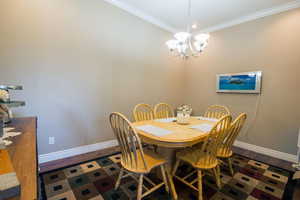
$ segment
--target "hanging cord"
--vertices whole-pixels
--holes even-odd
[[[243,135],[245,136],[247,140],[249,139],[248,135],[250,130],[252,129],[256,122],[259,109],[259,108],[261,101],[261,93],[259,93],[256,101],[255,110],[254,114],[253,119],[249,124]]]
[[[190,29],[191,14],[191,0],[189,0],[188,3],[188,10],[187,14],[188,12],[187,21],[187,31],[189,34],[191,30]]]
[[[188,10],[187,25],[187,32],[191,34],[192,34],[191,31],[191,26],[192,22],[191,24],[192,18],[192,3],[191,1],[193,0],[189,0],[188,3]],[[192,35],[191,35],[188,40],[187,42],[190,48],[191,54],[192,56],[197,57],[197,53],[196,53],[192,44]]]
[[[250,130],[252,129],[256,122],[258,113],[259,112],[259,108],[261,101],[261,95],[262,97],[261,93],[259,93],[257,99],[256,98],[255,110],[254,114],[253,119],[249,124],[246,129],[243,133],[242,135],[241,133],[242,138],[244,135],[248,141],[249,138],[248,135]],[[218,102],[220,102],[219,97],[216,102],[217,105],[221,103]]]

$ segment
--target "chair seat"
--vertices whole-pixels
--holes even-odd
[[[210,169],[215,168],[218,164],[218,159],[215,157],[208,155],[197,149],[193,148],[187,148],[181,151],[176,154],[176,157],[181,160],[187,162],[193,166],[194,167],[200,169]]]
[[[148,173],[154,168],[161,165],[166,163],[166,160],[164,159],[159,155],[153,152],[148,150],[144,150],[144,158],[147,166],[147,170],[145,167],[142,158],[140,150],[137,150],[137,167],[134,163],[133,166],[128,166],[126,165],[121,161],[122,166],[127,170],[136,173],[140,173],[145,174],[143,173]]]
[[[218,149],[217,156],[217,157],[222,158],[227,158],[231,157],[233,153],[231,149],[227,147],[222,146]]]

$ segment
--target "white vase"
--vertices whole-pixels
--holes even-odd
[[[190,115],[186,113],[182,112],[177,112],[177,123],[180,124],[188,124],[189,123]]]

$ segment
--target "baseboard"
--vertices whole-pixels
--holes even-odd
[[[234,146],[239,147],[243,149],[249,150],[254,152],[262,154],[276,158],[287,161],[295,163],[299,162],[298,161],[297,155],[290,154],[283,152],[278,151],[271,149],[259,146],[258,146],[240,141],[235,141]]]
[[[118,144],[117,140],[111,140],[103,142],[102,142],[89,145],[81,146],[73,148],[55,152],[53,152],[46,154],[39,155],[39,164],[48,162],[73,156],[82,154],[99,150],[111,147],[117,146]],[[235,141],[234,146],[238,147],[258,153],[284,160],[291,162],[296,163],[298,162],[297,155],[290,154],[263,147],[247,143],[240,141]]]
[[[39,164],[48,162],[69,157],[78,155],[95,151],[111,147],[117,146],[118,144],[117,140],[111,140],[103,142],[102,142],[89,145],[86,145],[73,148],[60,151],[53,152],[46,154],[39,155]]]

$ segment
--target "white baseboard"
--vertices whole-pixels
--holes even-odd
[[[39,155],[39,164],[60,159],[69,157],[82,154],[99,150],[111,147],[117,146],[118,144],[117,140],[111,140],[103,142],[102,142],[89,145],[86,145],[73,148],[60,151],[53,152],[46,154]]]
[[[48,162],[73,156],[82,154],[99,150],[111,147],[117,146],[118,144],[117,140],[111,140],[103,142],[102,142],[89,145],[86,145],[73,148],[55,152],[53,152],[46,154],[39,155],[39,164]],[[297,155],[290,154],[263,147],[239,141],[234,142],[234,146],[238,147],[258,153],[262,154],[287,161],[296,163],[298,162]]]
[[[271,149],[259,146],[258,146],[240,141],[235,141],[234,146],[239,147],[243,149],[249,150],[254,152],[262,154],[276,158],[287,161],[295,163],[299,162],[298,161],[297,155],[290,154],[283,152],[278,151]]]

